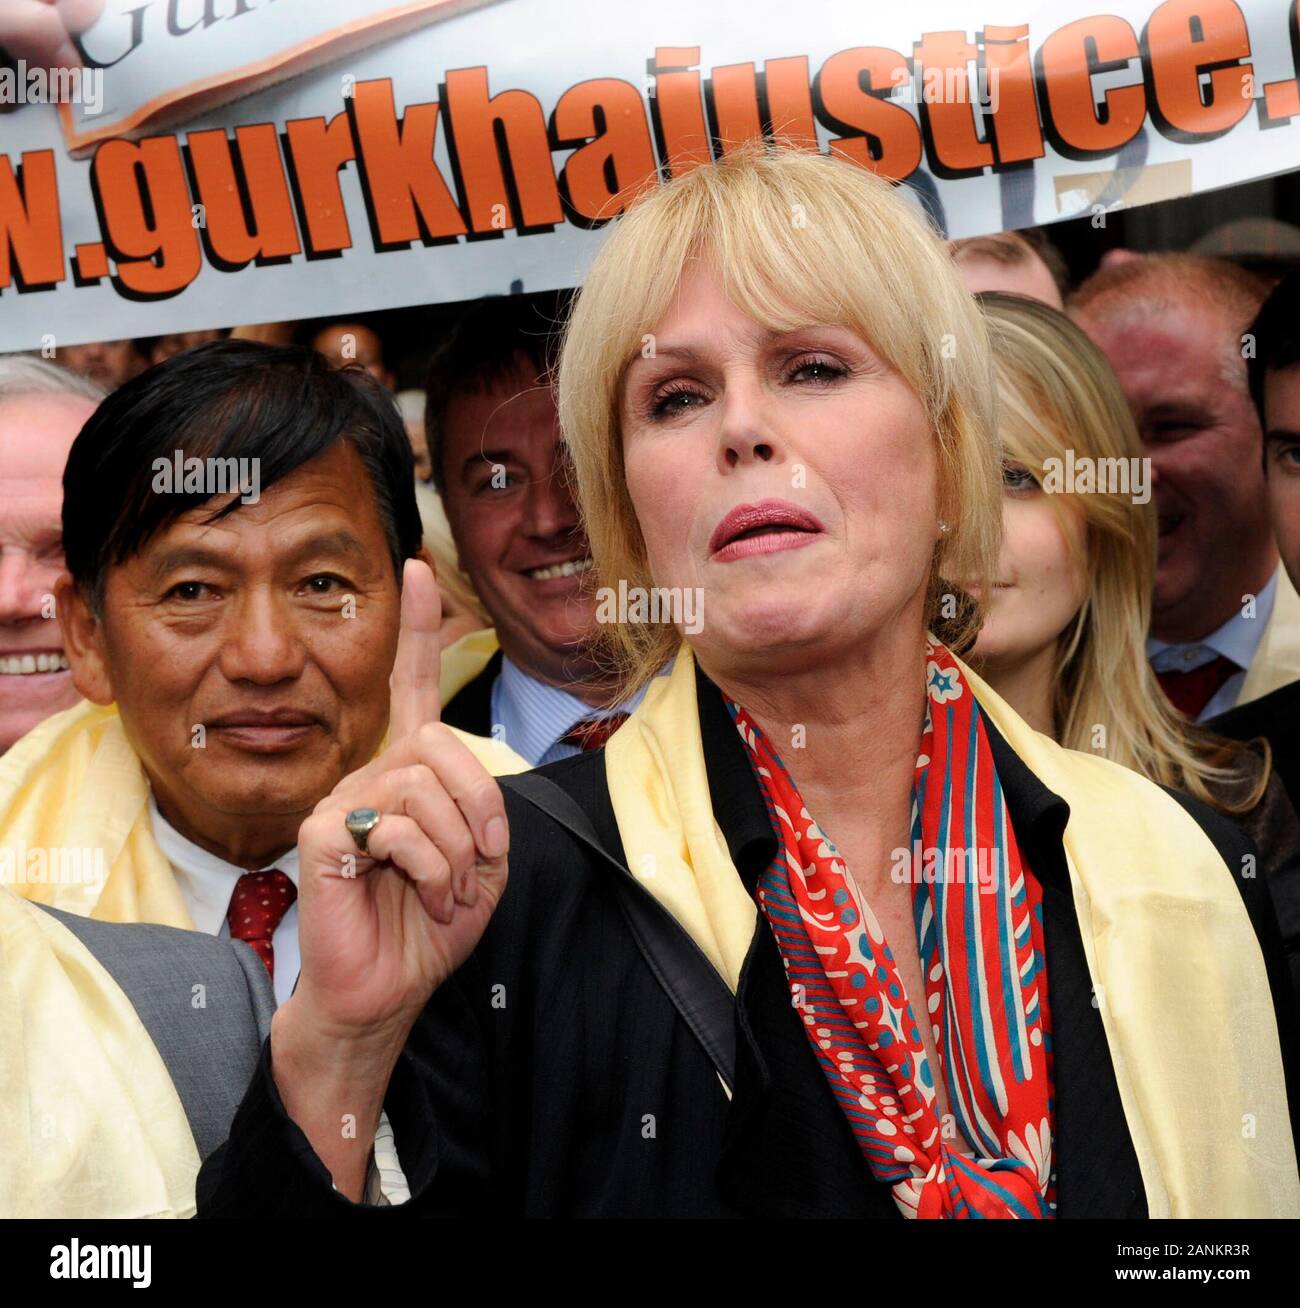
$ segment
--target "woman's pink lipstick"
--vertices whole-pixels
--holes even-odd
[[[825,530],[816,517],[805,510],[784,500],[768,499],[751,504],[742,504],[732,509],[715,528],[708,545],[713,561],[728,562],[756,555],[804,547]]]

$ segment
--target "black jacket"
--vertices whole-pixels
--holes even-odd
[[[1205,725],[1208,730],[1237,741],[1267,740],[1271,750],[1273,774],[1270,792],[1279,780],[1291,807],[1289,811],[1275,794],[1267,794],[1257,809],[1241,821],[1258,844],[1279,923],[1296,995],[1300,1003],[1300,841],[1296,837],[1295,813],[1300,812],[1300,680],[1211,719]]]
[[[1247,741],[1262,737],[1270,743],[1274,772],[1280,779],[1295,809],[1300,813],[1300,680],[1283,686],[1267,695],[1238,706],[1207,721],[1204,725],[1209,730],[1234,740]]]
[[[440,720],[445,724],[470,733],[486,737],[492,737],[491,694],[492,688],[501,670],[503,654],[498,649],[480,673],[457,692],[443,707]]]
[[[872,1177],[808,1043],[790,996],[774,938],[760,913],[736,996],[736,1080],[729,1103],[714,1068],[634,945],[613,889],[615,873],[519,796],[506,790],[512,857],[508,889],[475,954],[433,997],[412,1031],[385,1099],[413,1199],[396,1210],[358,1208],[332,1191],[326,1171],[281,1106],[270,1070],[269,1043],[225,1145],[205,1163],[198,1186],[200,1216],[373,1215],[789,1216],[899,1217],[889,1191]],[[1059,1217],[1146,1216],[1146,1201],[1084,955],[1061,842],[1068,806],[1039,782],[988,722],[998,772],[1021,851],[1042,886],[1046,960],[1053,1031]],[[748,759],[716,687],[699,675],[701,728],[714,813],[749,890],[774,854],[774,837]],[[1237,880],[1265,955],[1286,1059],[1290,1103],[1300,1103],[1295,1063],[1296,1017],[1270,902],[1259,880]],[[578,801],[609,848],[623,856],[600,751],[542,769]],[[1236,827],[1191,800],[1180,797],[1234,870],[1252,847]]]

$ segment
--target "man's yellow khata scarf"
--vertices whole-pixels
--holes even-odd
[[[1146,779],[1106,760],[1064,749],[1032,729],[981,680],[961,665],[978,702],[1007,742],[1044,785],[1067,801],[1071,814],[1063,840],[1084,949],[1152,1217],[1300,1217],[1300,1192],[1275,1017],[1262,955],[1237,888],[1213,844],[1177,801]],[[755,928],[757,908],[739,878],[713,814],[699,726],[694,658],[684,646],[670,676],[654,679],[641,705],[605,747],[608,782],[629,868],[693,937],[734,991]]]
[[[114,706],[100,707],[84,701],[40,724],[0,758],[0,884],[25,898],[80,915],[113,922],[146,922],[194,929],[170,865],[153,836],[148,809],[149,783]],[[502,743],[457,731],[457,735],[494,776],[526,771],[528,764]]]
[[[157,1049],[121,988],[71,932],[23,898],[102,920],[193,927],[173,873],[153,836],[148,814],[149,784],[115,709],[82,703],[40,724],[0,759],[0,1105],[0,1217],[131,1217],[192,1215],[199,1160],[186,1115]],[[523,771],[528,766],[503,744],[456,732],[494,776]]]
[[[441,657],[440,694],[444,705],[455,695],[484,670],[499,648],[495,628],[488,627],[469,632],[444,650]]]
[[[0,1104],[0,1218],[128,1218],[193,1216],[199,1158],[186,1115],[162,1059],[129,1000],[95,958],[65,926],[35,906],[0,889]]]

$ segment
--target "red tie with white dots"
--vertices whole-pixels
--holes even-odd
[[[273,979],[274,973],[274,956],[272,942],[274,931],[296,899],[296,886],[281,869],[274,868],[266,871],[244,873],[238,880],[230,902],[227,918],[232,938],[247,942],[264,962]]]

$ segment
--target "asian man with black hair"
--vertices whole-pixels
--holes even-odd
[[[247,939],[271,973],[278,1003],[289,996],[298,975],[296,895],[298,827],[336,782],[375,755],[387,735],[390,675],[398,649],[404,577],[421,572],[420,594],[430,594],[407,435],[390,396],[363,372],[335,369],[309,349],[225,340],[160,363],[113,394],[87,422],[71,449],[64,478],[63,535],[67,570],[55,591],[71,674],[84,702],[45,721],[10,750],[0,782],[0,843],[37,848],[90,848],[98,875],[29,878],[14,887],[23,897],[69,912],[117,922],[149,922]],[[503,745],[464,738],[493,771],[521,768]],[[437,626],[436,602],[421,624]]]

